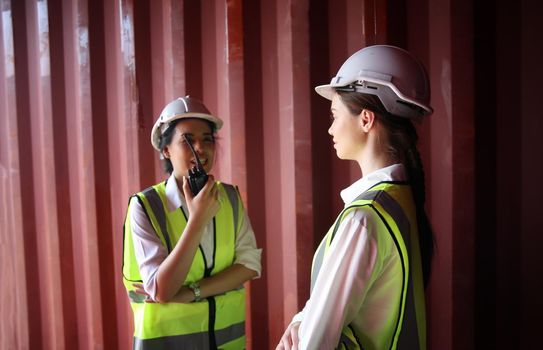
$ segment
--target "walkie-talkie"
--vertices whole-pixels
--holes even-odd
[[[184,133],[182,136],[188,145],[196,160],[197,165],[188,171],[189,179],[188,177],[190,189],[195,197],[199,192],[205,185],[208,179],[208,176],[204,169],[198,156],[193,147],[191,142]]]

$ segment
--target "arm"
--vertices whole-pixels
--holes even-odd
[[[221,294],[239,287],[245,282],[260,276],[261,270],[261,249],[257,249],[255,236],[248,217],[243,207],[242,212],[239,231],[236,236],[235,249],[235,259],[233,265],[214,275],[200,281],[201,298]],[[185,303],[193,301],[194,295],[192,291],[184,286],[172,301]]]
[[[304,309],[304,316],[299,328],[298,336],[300,340],[299,349],[336,348],[344,325],[350,323],[357,314],[364,300],[368,285],[374,273],[377,254],[377,243],[374,233],[375,227],[368,211],[362,209],[351,212],[341,224],[322,266],[311,296]]]
[[[200,284],[201,298],[222,294],[241,286],[245,282],[253,278],[258,274],[255,271],[238,264],[235,264],[217,274],[207,278],[202,279],[199,284]],[[192,302],[194,299],[194,293],[187,287],[182,287],[177,295],[176,295],[170,300],[171,302],[188,303]]]
[[[213,176],[209,176],[208,181],[202,190],[194,198],[191,192],[187,180],[183,177],[183,191],[186,199],[189,212],[189,216],[187,224],[184,231],[176,245],[160,265],[157,270],[156,275],[156,294],[155,299],[160,302],[168,302],[178,293],[189,271],[206,225],[217,213],[220,207],[218,199],[218,189],[215,183]]]

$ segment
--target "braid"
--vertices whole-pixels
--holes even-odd
[[[386,125],[389,131],[390,143],[389,148],[393,150],[396,160],[402,162],[406,168],[408,177],[412,190],[413,198],[415,203],[417,219],[423,276],[424,284],[427,285],[431,270],[431,262],[433,254],[434,244],[433,233],[425,209],[426,194],[425,187],[425,175],[421,158],[417,147],[418,137],[415,127],[409,119],[396,117],[391,115],[379,118],[381,122]]]
[[[428,283],[431,271],[431,261],[433,256],[434,244],[434,238],[431,226],[424,207],[426,198],[425,187],[425,174],[423,168],[421,157],[416,145],[414,145],[406,151],[406,164],[416,206],[418,228],[422,267],[423,269],[423,278],[425,287]]]

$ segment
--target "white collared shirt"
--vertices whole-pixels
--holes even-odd
[[[397,273],[401,268],[398,254],[383,223],[372,210],[361,208],[349,213],[341,223],[325,257],[311,295],[303,310],[294,317],[291,323],[301,321],[299,329],[299,349],[332,349],[337,347],[343,326],[350,324],[365,337],[365,348],[378,349],[384,346],[383,342],[390,329],[390,317],[394,317],[394,312],[386,301],[396,297],[401,288],[402,278],[398,278]],[[403,164],[395,164],[365,175],[340,193],[346,207],[361,194],[380,182],[387,181],[405,181],[406,177]]]
[[[131,206],[130,219],[134,246],[135,256],[138,263],[145,290],[153,300],[156,300],[156,274],[160,265],[169,254],[156,234],[145,212],[137,198],[131,198]],[[244,209],[240,225],[240,229],[236,237],[235,248],[235,257],[234,264],[239,264],[257,272],[256,278],[260,277],[261,269],[261,249],[257,249],[255,236],[246,212]],[[168,210],[172,211],[181,208],[188,216],[189,214],[185,199],[178,187],[175,177],[171,175],[167,182],[165,190]],[[213,252],[214,248],[213,229],[213,223],[211,222],[206,225],[200,242],[208,267],[213,266]]]

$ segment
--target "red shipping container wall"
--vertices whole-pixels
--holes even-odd
[[[262,277],[248,284],[248,316],[246,324],[249,349],[273,349],[294,314],[302,308],[309,295],[309,278],[313,252],[343,205],[338,193],[361,175],[356,164],[337,160],[329,134],[329,102],[316,95],[312,87],[328,82],[346,58],[365,45],[389,43],[407,48],[423,60],[430,76],[435,113],[420,126],[420,147],[426,171],[428,211],[437,237],[432,279],[427,292],[429,349],[527,348],[535,344],[536,322],[543,308],[534,281],[543,274],[538,254],[542,231],[538,220],[543,196],[541,150],[542,121],[538,94],[543,76],[536,2],[421,0],[259,1],[213,0],[0,0],[0,281],[0,349],[130,349],[132,340],[132,316],[121,278],[122,228],[129,195],[165,178],[157,155],[150,143],[150,129],[163,106],[173,98],[188,94],[204,100],[209,109],[226,121],[219,134],[219,158],[214,169],[216,178],[239,185],[260,246],[264,249]]]

